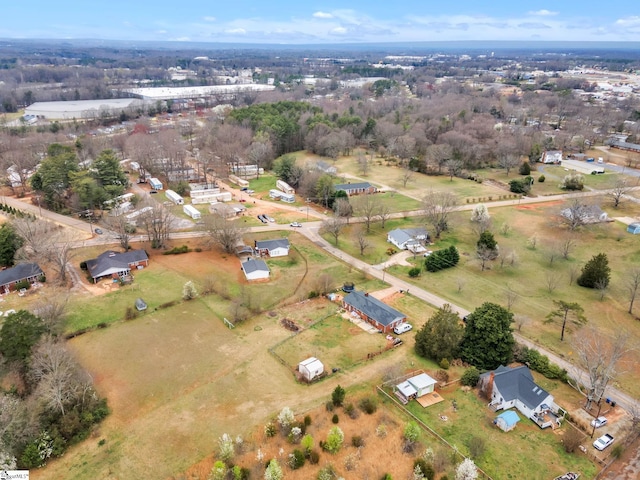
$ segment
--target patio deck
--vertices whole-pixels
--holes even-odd
[[[428,407],[441,402],[444,401],[444,398],[436,392],[431,392],[420,397],[416,399],[419,404],[424,408]]]

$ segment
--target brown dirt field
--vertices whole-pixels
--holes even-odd
[[[403,444],[402,435],[406,421],[397,417],[395,412],[384,407],[378,409],[372,416],[359,412],[358,418],[352,420],[340,407],[329,413],[324,406],[297,415],[296,419],[301,421],[306,414],[312,418],[312,422],[307,431],[315,441],[315,449],[321,455],[318,465],[312,465],[307,461],[303,467],[297,470],[291,470],[286,464],[288,455],[296,448],[301,449],[301,445],[293,445],[280,433],[271,439],[265,436],[262,428],[258,429],[244,445],[244,452],[233,458],[235,464],[252,470],[252,478],[263,478],[264,464],[274,457],[280,463],[286,479],[295,480],[308,480],[316,477],[320,469],[326,465],[331,463],[339,477],[379,479],[385,473],[392,473],[395,478],[408,478],[413,470],[413,460],[425,450],[423,445],[416,446],[413,454],[402,453]],[[333,455],[320,449],[318,443],[326,438],[329,431],[333,426],[332,417],[334,413],[338,413],[339,421],[338,426],[344,433],[344,446],[338,454]],[[206,479],[216,459],[215,454],[211,454],[185,472],[184,478],[195,479]],[[351,441],[354,436],[361,436],[366,444],[360,448],[353,447]],[[345,466],[345,462],[348,457],[355,458],[355,468],[349,471]],[[387,433],[385,437],[381,437],[376,434],[376,428],[380,425],[384,425]],[[256,458],[258,448],[265,458],[260,463]],[[358,400],[347,397],[346,402],[357,404]]]

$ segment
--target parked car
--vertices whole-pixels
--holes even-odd
[[[597,428],[599,428],[607,424],[608,422],[607,418],[603,416],[601,416],[591,421],[591,426]]]
[[[96,228],[95,227],[94,232],[99,235],[103,234],[103,233],[102,229],[98,228]]]
[[[156,190],[152,190],[151,189],[150,194],[156,194],[159,192]]]
[[[614,439],[614,437],[609,434],[605,434],[597,439],[593,444],[593,445],[596,449],[601,451],[603,450],[613,443]]]
[[[302,224],[298,222],[293,222],[289,224],[291,225],[289,226],[294,227],[302,227]]]
[[[274,223],[275,221],[276,220],[272,217],[268,216],[265,215],[266,220],[269,222]]]
[[[248,189],[248,187],[243,187],[242,186],[241,191],[247,191]]]
[[[407,323],[402,323],[393,328],[395,334],[399,335],[403,333],[405,333],[411,330],[412,329],[412,325]]]
[[[267,221],[266,217],[262,214],[261,214],[256,217],[263,223],[267,223]]]

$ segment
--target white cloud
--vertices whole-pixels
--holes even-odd
[[[225,33],[229,34],[238,35],[244,35],[248,32],[245,29],[241,28],[231,28],[233,29],[229,29],[225,30]]]
[[[178,37],[170,39],[170,40],[174,41],[183,42],[190,42],[191,40],[191,38],[186,36],[180,36],[182,37]]]
[[[314,13],[313,12],[313,17],[317,18],[328,19],[334,18],[334,17],[331,13],[319,11]]]
[[[540,10],[534,11],[530,11],[529,10],[528,15],[539,16],[553,16],[558,15],[559,12],[551,11],[546,9],[542,9]]]
[[[212,16],[204,16],[203,19],[204,21],[209,22],[214,22],[216,21],[216,17]]]
[[[615,22],[615,24],[623,27],[633,27],[640,26],[640,16],[629,16],[631,17],[627,17],[619,19]]]
[[[336,27],[330,30],[331,35],[332,34],[337,35],[344,35],[348,33],[348,32],[347,28],[343,27]]]

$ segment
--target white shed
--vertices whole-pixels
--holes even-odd
[[[169,189],[170,190],[166,190],[165,195],[167,198],[177,205],[183,205],[184,201],[183,197],[178,194],[178,193],[174,191]]]
[[[320,376],[324,371],[324,367],[321,361],[314,357],[311,357],[299,363],[298,370],[304,380],[308,382]]]
[[[183,212],[188,215],[193,219],[196,220],[201,218],[201,212],[191,205],[184,205],[183,208]]]

